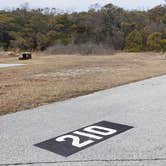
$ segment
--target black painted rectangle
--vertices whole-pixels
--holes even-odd
[[[36,146],[43,149],[50,151],[63,156],[66,157],[78,152],[91,146],[101,142],[107,139],[117,135],[130,129],[134,127],[131,126],[114,123],[109,122],[105,121],[101,121],[101,122],[90,125],[74,131],[62,135],[48,140],[34,145]],[[98,134],[91,133],[83,131],[86,127],[97,126],[111,129],[116,130],[116,132],[112,134],[104,136],[102,136]],[[65,141],[61,142],[59,142],[55,139],[66,136],[67,135],[73,136],[79,138],[79,142],[80,144],[90,140],[95,142],[90,143],[90,144],[80,148],[72,145],[73,143],[73,139],[69,138],[65,139]],[[72,133],[76,131],[83,132],[88,134],[92,134],[95,136],[102,137],[102,139],[97,140],[99,139],[90,138],[83,136],[82,136]],[[99,132],[102,130],[98,129]]]

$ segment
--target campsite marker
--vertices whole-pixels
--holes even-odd
[[[71,155],[89,147],[96,144],[101,142],[107,139],[117,135],[130,129],[134,127],[130,126],[114,123],[109,122],[105,121],[101,121],[101,122],[84,127],[75,131],[70,132],[66,134],[56,137],[40,143],[36,144],[35,146],[55,153],[61,155],[65,157],[67,157]]]

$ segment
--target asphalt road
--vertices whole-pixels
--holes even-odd
[[[50,166],[54,165],[65,166],[123,166],[166,166],[166,76],[158,77],[126,85],[84,96],[62,102],[55,103],[34,109],[3,116],[0,117],[0,166],[10,165],[37,166]],[[135,127],[133,128],[80,151],[70,156],[66,157],[60,155],[40,148],[33,145],[51,139],[92,124],[100,122],[101,121],[105,121],[122,124]]]

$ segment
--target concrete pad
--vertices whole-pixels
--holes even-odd
[[[0,68],[13,67],[25,65],[26,64],[0,64]]]
[[[94,166],[105,166],[109,165],[114,166],[164,166],[166,165],[166,88],[166,76],[164,76],[138,82],[84,96],[62,102],[55,103],[29,110],[3,116],[0,117],[0,165],[23,165],[46,166],[51,165],[70,166],[83,166],[87,165]],[[33,146],[36,144],[47,140],[98,122],[107,121],[127,125],[135,127],[134,128],[83,150],[68,157],[64,157],[46,150]]]

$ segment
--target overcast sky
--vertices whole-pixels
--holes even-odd
[[[0,0],[0,7],[1,9],[8,8],[18,7],[21,4],[28,2],[30,7],[33,8],[42,7],[54,7],[60,9],[66,10],[83,11],[88,10],[89,6],[96,3],[100,4],[102,6],[108,3],[112,3],[118,6],[122,7],[126,9],[148,9],[157,5],[165,3],[164,2],[164,0]]]

